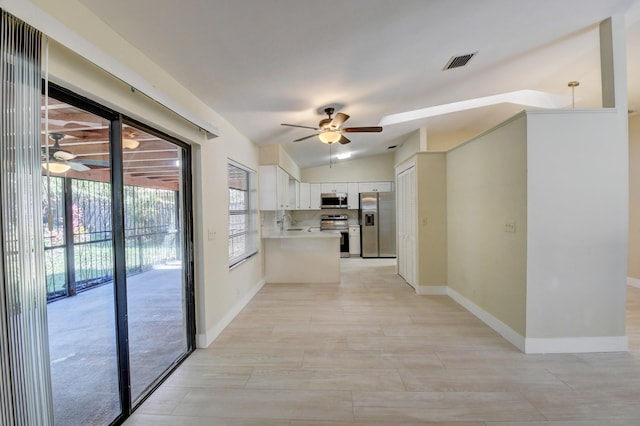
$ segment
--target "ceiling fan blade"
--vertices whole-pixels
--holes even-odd
[[[295,140],[292,142],[297,142],[305,140],[318,135],[319,134],[314,134],[301,138]]]
[[[370,126],[366,127],[352,127],[342,128],[341,131],[344,132],[348,133],[363,132],[380,132],[384,129],[383,128],[379,126]]]
[[[52,157],[58,160],[68,161],[73,159],[76,158],[76,155],[68,151],[62,150],[53,150]]]
[[[318,128],[306,126],[296,125],[291,124],[281,123],[282,126],[294,127],[298,128],[302,128],[314,130],[319,130]]]
[[[65,164],[68,164],[71,168],[72,169],[76,171],[86,171],[91,169],[84,164],[77,162],[70,161]]]
[[[80,163],[86,165],[92,166],[109,167],[110,165],[109,161],[101,160],[82,159],[82,160],[77,161]]]
[[[344,122],[350,118],[350,116],[346,114],[342,113],[337,113],[330,123],[329,122],[329,127],[336,129],[340,127]]]
[[[341,144],[347,144],[351,142],[350,139],[349,139],[343,135],[341,135],[341,138],[337,141]]]

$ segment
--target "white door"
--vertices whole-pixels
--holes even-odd
[[[398,214],[397,218],[398,238],[398,273],[411,285],[416,288],[416,240],[415,236],[416,228],[416,193],[415,168],[412,166],[401,171],[397,176],[397,208]]]

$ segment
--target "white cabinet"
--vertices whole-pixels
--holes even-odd
[[[392,182],[359,182],[359,192],[393,192],[393,187]]]
[[[300,209],[299,196],[299,181],[289,176],[288,187],[288,201],[289,209],[296,210]]]
[[[347,193],[348,189],[348,184],[346,183],[322,183],[321,186],[321,192],[324,193],[332,193],[330,192],[339,193]]]
[[[314,183],[309,184],[310,200],[310,210],[321,210],[321,184]]]
[[[319,210],[321,207],[321,184],[313,184],[301,182],[299,184],[299,198],[298,196],[299,208],[301,210]]]
[[[277,166],[269,165],[269,166],[259,166],[259,180],[260,200],[259,202],[260,210],[282,210],[289,209],[289,174]]]
[[[310,187],[310,183],[299,182],[299,187],[298,208],[301,210],[306,210],[311,209]]]
[[[278,209],[282,210],[289,209],[289,174],[277,166],[276,170],[277,176],[277,191]]]
[[[349,225],[349,252],[350,256],[358,256],[361,254],[360,245],[360,227],[357,225]]]
[[[348,183],[347,187],[347,191],[348,209],[359,209],[359,184],[354,182],[355,183]]]

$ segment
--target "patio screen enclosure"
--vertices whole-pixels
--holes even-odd
[[[73,295],[79,292],[113,280],[111,204],[111,183],[56,176],[43,177],[43,199],[43,224],[45,239],[45,260],[47,291],[47,299],[51,301]],[[129,185],[124,185],[124,227],[126,250],[126,272],[128,276],[150,270],[155,266],[166,264],[181,258],[181,248],[178,230],[179,224],[179,195],[177,191]]]

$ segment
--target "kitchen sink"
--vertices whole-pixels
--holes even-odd
[[[303,231],[303,228],[289,228],[287,229],[285,230],[287,231]]]

